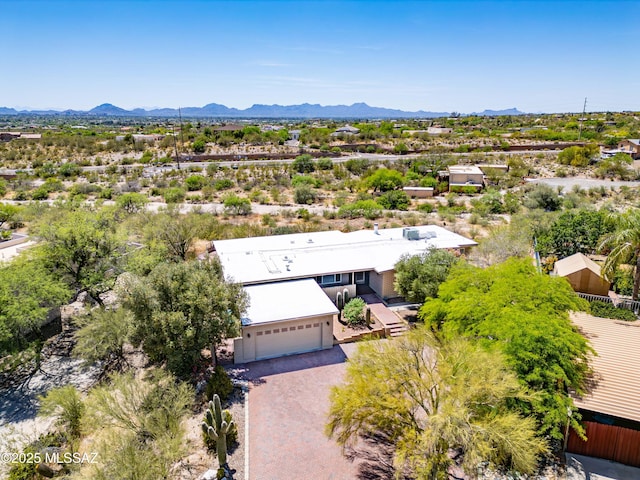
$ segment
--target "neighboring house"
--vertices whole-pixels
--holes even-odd
[[[328,304],[324,299],[334,303],[338,292],[347,291],[350,298],[360,294],[374,292],[383,300],[399,297],[394,288],[395,265],[402,256],[420,254],[432,247],[463,252],[477,243],[436,225],[405,228],[378,229],[376,223],[373,230],[362,230],[347,233],[332,231],[214,241],[212,250],[217,253],[226,276],[244,285],[254,302],[243,324],[243,347],[236,357],[237,363],[320,348],[316,345],[311,348],[306,330],[321,328],[321,338],[328,334],[316,319],[323,317],[329,332],[333,332],[333,320],[325,317],[332,314],[325,309]],[[250,333],[249,328],[262,328],[265,323],[296,322],[305,318],[304,329],[296,327],[295,333],[288,327],[286,341],[276,338],[272,329],[269,338],[272,345],[251,346],[245,339],[245,333]],[[303,285],[294,284],[290,280],[306,280]],[[267,341],[267,334],[263,332],[261,342]],[[282,302],[289,304],[284,313]],[[253,309],[260,304],[259,312]],[[281,328],[277,335],[283,335]]]
[[[600,266],[580,252],[575,254],[557,261],[554,266],[553,274],[557,276],[566,278],[576,292],[602,296],[607,296],[610,288],[610,283],[602,275]]]
[[[425,129],[415,130],[403,130],[402,134],[415,135],[421,135],[425,134],[432,135],[441,135],[450,134],[454,131],[451,128],[435,126]]]
[[[212,129],[214,131],[239,131],[243,129],[244,127],[243,125],[235,124],[224,124],[226,125],[221,125],[213,126]]]
[[[573,395],[575,404],[580,410],[588,439],[585,443],[571,429],[568,440],[567,451],[582,455],[598,457],[633,466],[640,467],[640,373],[640,356],[636,353],[640,342],[640,321],[631,322],[609,319],[597,318],[582,312],[572,314],[572,321],[590,342],[596,353],[591,359],[593,375],[586,394],[581,397]]]
[[[358,134],[360,130],[358,128],[351,126],[347,124],[348,125],[346,125],[335,130],[335,132],[331,134],[332,136],[345,135],[353,135]]]
[[[478,166],[453,165],[448,167],[449,185],[449,190],[457,190],[463,187],[472,187],[478,190],[482,189],[484,182],[484,173]]]
[[[7,142],[20,137],[21,136],[20,132],[0,132],[0,141]]]
[[[290,140],[295,141],[299,141],[301,130],[290,130],[289,132]]]
[[[633,160],[640,159],[640,139],[626,139],[628,140],[621,140],[618,144],[617,150],[623,153],[629,154]]]
[[[132,134],[131,137],[137,142],[150,142],[159,141],[165,138],[165,135],[159,134]],[[120,135],[115,138],[116,141],[123,141],[126,135]]]
[[[451,134],[454,130],[451,128],[435,126],[433,126],[427,128],[427,133],[431,135],[436,135]]]

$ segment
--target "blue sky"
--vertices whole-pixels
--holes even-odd
[[[276,104],[319,103],[325,105],[365,102],[371,105],[408,110],[454,111],[465,112],[514,107],[531,112],[580,111],[584,97],[588,97],[587,110],[640,110],[640,1],[321,1],[243,1],[225,2],[198,0],[0,1],[0,29],[3,47],[0,59],[0,106],[16,107],[88,109],[106,101],[124,108],[198,106],[213,102],[244,109],[255,103]]]

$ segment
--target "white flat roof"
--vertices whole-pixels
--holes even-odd
[[[242,284],[255,284],[287,279],[306,278],[327,274],[373,270],[379,272],[392,270],[402,255],[413,255],[422,253],[429,248],[454,249],[476,245],[476,242],[438,226],[428,225],[413,227],[420,238],[416,240],[409,240],[403,237],[403,228],[381,229],[376,233],[372,230],[363,230],[346,233],[338,231],[318,232],[214,241],[214,245],[224,270],[225,275]]]
[[[290,320],[300,318],[305,318],[339,313],[337,308],[314,280],[307,279],[248,286],[243,289],[248,293],[250,304],[246,314],[242,319],[242,326],[248,326]]]
[[[448,168],[450,173],[461,173],[474,174],[483,175],[482,171],[479,167],[475,166],[459,165],[455,165],[453,166],[449,166]]]

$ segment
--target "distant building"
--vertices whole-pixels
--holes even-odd
[[[299,130],[290,130],[289,132],[290,140],[295,141],[299,141],[301,131]]]
[[[33,133],[11,132],[0,132],[0,141],[7,142],[16,139],[29,139],[36,140],[41,139],[41,134],[37,133]]]
[[[626,139],[628,140],[623,140],[618,143],[618,150],[624,153],[628,154],[635,160],[640,158],[640,139]]]
[[[18,132],[0,132],[0,141],[7,142],[20,137],[20,133]]]
[[[452,128],[433,126],[427,128],[427,133],[431,135],[435,135],[450,134],[454,131],[453,130]]]
[[[140,142],[152,142],[162,140],[166,136],[159,134],[133,134],[132,137],[135,141]],[[124,135],[116,136],[116,141],[123,141],[125,137]]]
[[[358,134],[360,130],[358,128],[351,126],[347,124],[348,125],[346,125],[335,130],[335,132],[331,134],[332,136],[345,135],[353,135]]]
[[[478,190],[482,189],[484,185],[484,173],[478,166],[455,165],[448,167],[449,185],[449,191],[458,190],[463,187],[472,187]]]
[[[434,187],[422,187],[408,186],[403,188],[403,191],[408,195],[413,198],[428,198],[434,196]]]
[[[228,124],[226,125],[220,125],[212,127],[213,132],[214,131],[239,131],[243,129],[244,127],[243,125],[233,124]]]

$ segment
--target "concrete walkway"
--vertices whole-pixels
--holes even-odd
[[[366,302],[372,313],[380,322],[384,326],[387,336],[396,336],[403,335],[408,329],[408,324],[395,313],[387,307],[377,295],[373,294],[365,294],[360,297]]]
[[[640,480],[640,468],[635,468],[607,460],[574,454],[566,453],[567,476],[567,480]]]

